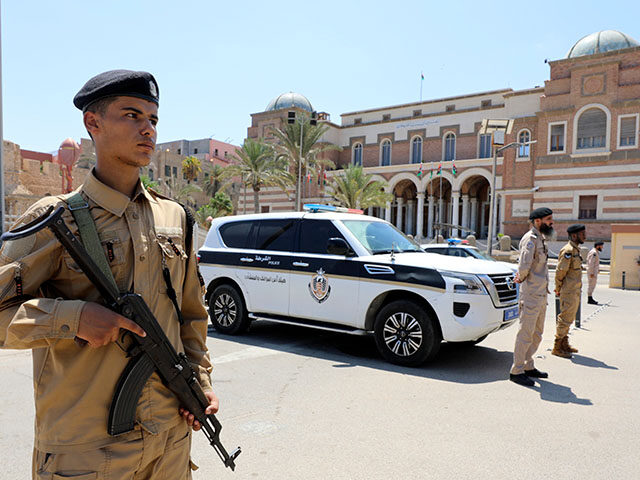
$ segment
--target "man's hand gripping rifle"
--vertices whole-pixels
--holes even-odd
[[[115,436],[131,431],[135,424],[135,411],[142,388],[153,373],[157,372],[164,383],[178,398],[182,407],[189,411],[202,426],[202,430],[227,468],[235,469],[235,458],[241,453],[240,446],[229,455],[219,439],[221,425],[214,414],[206,414],[205,410],[209,403],[192,367],[184,353],[177,353],[145,302],[138,294],[130,293],[120,294],[113,283],[108,280],[90,256],[84,247],[66,225],[62,217],[65,207],[50,207],[43,215],[28,224],[2,235],[1,241],[15,240],[31,235],[44,228],[49,228],[101,294],[107,307],[137,323],[146,333],[145,338],[128,331],[133,340],[132,345],[127,354],[132,357],[120,377],[111,407],[108,422],[108,433]]]

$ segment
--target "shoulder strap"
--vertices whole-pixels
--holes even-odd
[[[95,226],[95,223],[89,211],[89,205],[78,191],[65,200],[71,212],[78,227],[81,240],[85,248],[91,257],[103,273],[117,289],[117,285],[114,278],[103,249]]]
[[[193,233],[194,229],[195,219],[191,211],[183,204],[179,203],[183,209],[185,213],[186,217],[186,224],[187,230],[186,228],[185,243],[185,251],[188,257],[190,256],[192,248],[193,242]]]

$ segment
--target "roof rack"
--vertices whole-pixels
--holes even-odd
[[[330,205],[318,204],[304,204],[302,209],[310,213],[325,212],[338,212],[359,214],[363,214],[365,211],[358,209],[353,209],[342,207],[338,207]]]

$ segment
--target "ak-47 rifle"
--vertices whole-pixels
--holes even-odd
[[[163,382],[178,398],[182,407],[189,411],[202,426],[202,430],[225,466],[235,470],[235,459],[241,452],[240,446],[229,455],[219,439],[221,424],[214,415],[204,413],[209,401],[197,380],[196,374],[184,353],[177,353],[149,308],[140,295],[132,293],[121,294],[102,272],[78,239],[69,229],[62,218],[63,206],[54,209],[53,205],[41,216],[31,222],[12,231],[6,232],[0,237],[1,241],[12,241],[31,235],[45,228],[49,228],[104,298],[106,306],[115,312],[135,322],[146,332],[146,337],[141,337],[131,332],[126,332],[133,339],[132,346],[127,352],[131,359],[119,379],[109,415],[108,424],[108,433],[113,436],[131,431],[135,424],[135,411],[142,388],[153,373],[157,372]]]

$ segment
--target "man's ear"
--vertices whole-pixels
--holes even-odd
[[[93,139],[100,129],[101,124],[99,115],[96,112],[86,111],[83,115],[83,120],[86,130]]]

